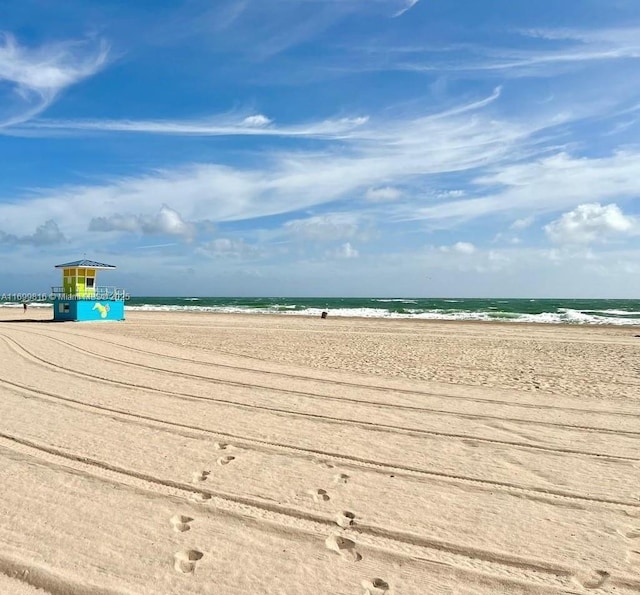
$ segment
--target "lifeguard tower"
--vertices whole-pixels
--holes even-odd
[[[97,286],[97,270],[115,270],[115,266],[84,259],[58,265],[54,268],[63,269],[63,285],[59,287],[52,287],[54,314],[54,321],[83,321],[124,320],[124,302],[126,295],[125,291],[114,287],[102,286]]]

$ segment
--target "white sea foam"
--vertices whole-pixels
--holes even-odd
[[[633,311],[621,310],[610,309],[606,310],[588,310],[585,312],[593,313],[609,315],[618,316],[640,316],[640,311]]]

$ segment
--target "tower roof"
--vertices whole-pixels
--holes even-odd
[[[76,261],[55,265],[55,268],[70,268],[79,267],[99,269],[113,269],[117,268],[113,265],[106,264],[86,259],[82,259]]]

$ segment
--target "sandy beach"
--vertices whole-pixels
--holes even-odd
[[[638,328],[444,322],[253,315],[133,312],[121,323],[48,323],[50,310],[0,308],[0,593],[69,595],[162,594],[261,595],[384,595],[574,593],[640,593],[640,341]]]

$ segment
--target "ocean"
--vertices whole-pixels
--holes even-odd
[[[640,300],[592,299],[500,299],[452,298],[446,299],[428,298],[299,298],[271,297],[267,298],[217,297],[145,297],[131,296],[126,303],[126,310],[153,311],[207,312],[320,316],[324,310],[332,317],[393,318],[445,320],[497,321],[515,323],[542,323],[600,325],[640,325]],[[6,306],[13,305],[21,307],[19,303],[4,302]],[[50,306],[44,303],[35,303],[35,307]]]

